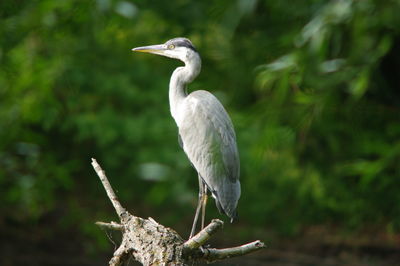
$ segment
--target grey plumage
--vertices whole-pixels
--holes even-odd
[[[171,113],[179,129],[179,142],[203,182],[211,192],[216,201],[217,208],[232,219],[236,217],[236,210],[241,191],[239,177],[240,167],[239,158],[234,129],[230,118],[222,105],[215,96],[206,91],[200,90],[187,94],[187,86],[199,73],[201,69],[201,59],[192,43],[187,38],[175,38],[163,44],[134,48],[133,51],[146,52],[165,56],[181,60],[185,63],[185,67],[178,67],[172,74],[169,86],[169,96]]]
[[[230,119],[220,102],[210,93],[206,91],[196,91],[191,93],[187,97],[188,105],[190,110],[184,113],[182,124],[179,128],[179,133],[181,137],[184,151],[216,200],[220,211],[234,219],[237,202],[240,196],[239,167],[239,161],[235,133]]]

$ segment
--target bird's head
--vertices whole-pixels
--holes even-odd
[[[132,51],[150,53],[164,56],[180,60],[186,63],[190,61],[195,57],[199,57],[199,56],[195,48],[189,39],[180,37],[166,41],[168,42],[162,44],[146,46],[134,48],[133,47]]]

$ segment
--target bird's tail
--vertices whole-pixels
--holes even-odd
[[[233,223],[233,221],[237,219],[238,215],[238,214],[237,210],[235,210],[231,213],[227,213],[222,206],[218,198],[216,197],[215,199],[216,205],[220,213],[226,215],[230,218],[230,222]]]

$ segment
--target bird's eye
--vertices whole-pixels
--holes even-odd
[[[171,50],[175,48],[175,45],[171,44],[169,44],[168,47],[169,50]]]

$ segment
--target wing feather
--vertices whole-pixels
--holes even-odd
[[[195,91],[186,97],[182,109],[183,116],[179,128],[179,134],[183,144],[183,148],[189,159],[211,191],[225,213],[232,218],[234,217],[238,200],[240,196],[240,187],[239,176],[240,166],[235,133],[232,123],[227,113],[221,103],[210,93],[206,91]]]

